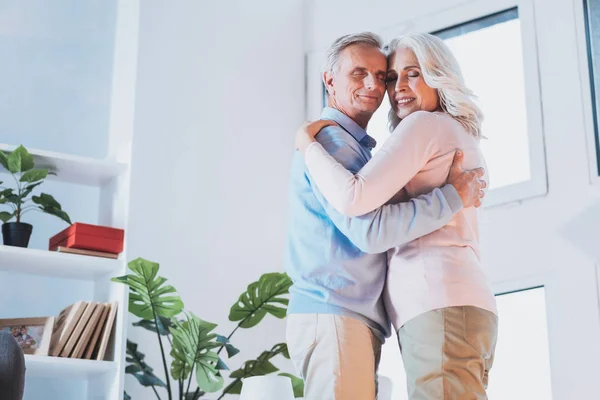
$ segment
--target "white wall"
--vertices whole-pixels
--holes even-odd
[[[577,29],[579,18],[577,0],[537,1],[533,2],[535,13],[535,28],[537,36],[545,145],[549,190],[547,196],[485,210],[483,224],[483,253],[493,286],[498,292],[548,282],[547,299],[553,399],[557,400],[589,397],[598,392],[597,367],[589,354],[598,355],[598,297],[594,259],[576,246],[579,238],[598,234],[598,227],[583,224],[571,233],[572,239],[566,240],[563,230],[570,221],[590,206],[599,202],[598,186],[591,183],[588,155],[589,124],[582,110],[586,109],[586,88],[581,85],[585,70],[585,55],[580,50],[581,33]],[[306,33],[307,53],[325,50],[339,35],[364,30],[372,30],[383,34],[395,30],[409,29],[415,19],[426,19],[442,12],[452,16],[454,7],[459,4],[469,6],[470,1],[439,0],[423,2],[401,2],[390,0],[359,1],[355,0],[330,0],[326,2],[312,0],[307,16],[310,26]],[[453,19],[461,19],[458,8]],[[578,365],[570,369],[566,365]]]
[[[77,0],[63,0],[59,6],[40,0],[3,0],[0,5],[0,54],[3,61],[0,65],[0,73],[3,77],[0,84],[0,142],[16,144],[62,152],[102,158],[106,155],[108,139],[107,132],[109,121],[116,1],[81,2]]]
[[[229,309],[249,284],[265,272],[282,271],[287,205],[288,166],[293,152],[293,134],[304,117],[304,88],[302,2],[276,0],[212,2],[190,0],[175,2],[141,1],[136,102],[135,134],[133,144],[128,259],[143,257],[160,263],[162,274],[178,289],[188,310],[206,320],[219,324],[218,332],[227,336],[236,325],[228,321]],[[242,352],[227,364],[233,369],[284,339],[284,322],[268,316],[258,327],[236,333],[232,341]],[[128,336],[140,343],[140,349],[157,372],[162,370],[155,337],[132,328]],[[134,400],[154,396],[151,390],[142,390],[136,381],[127,376],[126,389]],[[291,373],[291,365],[278,358],[274,363]]]

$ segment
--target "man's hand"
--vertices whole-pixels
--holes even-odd
[[[486,186],[486,182],[480,179],[484,174],[484,168],[477,168],[473,170],[464,171],[462,164],[464,154],[461,150],[456,150],[453,161],[448,177],[448,183],[453,185],[461,198],[464,208],[473,206],[478,207],[481,205],[481,198],[483,198],[485,194],[483,190]]]

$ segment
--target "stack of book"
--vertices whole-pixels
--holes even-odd
[[[123,248],[124,230],[106,226],[94,225],[77,222],[50,238],[49,243],[49,250],[84,255],[111,258],[118,258],[118,254],[122,252]]]
[[[62,310],[56,319],[52,332],[49,350],[48,354],[52,356],[99,360],[104,360],[108,344],[114,324],[117,308],[117,302],[104,303],[91,301],[79,301]]]

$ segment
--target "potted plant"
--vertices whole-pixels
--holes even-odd
[[[286,273],[266,273],[247,287],[230,309],[229,320],[238,323],[228,336],[218,335],[213,331],[218,325],[201,319],[192,312],[184,311],[184,303],[173,286],[165,284],[167,279],[159,275],[159,264],[139,257],[128,264],[132,273],[111,279],[129,286],[129,312],[141,319],[132,325],[152,331],[157,337],[157,345],[162,359],[164,380],[157,376],[145,360],[145,354],[138,351],[138,344],[128,339],[126,349],[126,373],[134,376],[142,386],[152,389],[157,399],[161,399],[159,392],[166,392],[168,400],[197,400],[209,394],[218,400],[228,395],[240,395],[245,378],[277,373],[290,379],[295,397],[303,397],[304,383],[302,379],[288,373],[283,373],[271,362],[278,357],[290,358],[286,343],[279,343],[264,351],[255,359],[246,361],[237,369],[229,373],[231,380],[226,386],[224,377],[229,369],[221,354],[224,349],[229,360],[240,352],[231,342],[232,336],[240,329],[248,329],[256,326],[269,314],[280,319],[286,318],[289,288],[293,283]],[[126,392],[123,399],[131,400]],[[171,348],[168,352],[166,339]]]
[[[5,153],[0,150],[0,164],[14,177],[15,187],[10,188],[2,186],[4,182],[0,181],[0,205],[8,206],[9,211],[0,211],[0,219],[3,223],[2,226],[3,244],[27,248],[33,227],[29,224],[22,221],[23,215],[32,210],[37,210],[57,217],[72,225],[69,216],[62,209],[60,204],[49,194],[42,193],[38,196],[31,195],[33,190],[42,183],[48,175],[57,175],[45,168],[35,168],[33,156],[22,145],[10,153]],[[14,219],[14,222],[8,222]]]

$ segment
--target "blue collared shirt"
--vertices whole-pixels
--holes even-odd
[[[301,155],[297,151],[292,162],[289,192],[290,203],[285,268],[292,281],[288,313],[320,313],[344,315],[359,319],[369,326],[382,342],[391,335],[390,323],[381,298],[385,281],[387,266],[387,250],[432,232],[447,224],[455,213],[462,209],[462,202],[454,188],[448,185],[405,203],[387,205],[362,216],[350,218],[339,213],[330,205],[312,182]],[[317,136],[317,141],[349,171],[356,173],[371,159],[371,149],[377,143],[358,124],[338,110],[327,107],[322,112],[321,118],[336,121],[339,126],[326,127]]]

